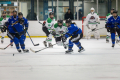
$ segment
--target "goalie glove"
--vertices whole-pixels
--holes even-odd
[[[95,28],[93,29],[91,30],[94,31],[97,29]]]

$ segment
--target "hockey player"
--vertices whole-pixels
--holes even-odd
[[[0,19],[0,27],[3,28],[5,25],[6,27],[6,22],[8,21],[8,17],[6,16],[6,12],[4,11],[3,10],[2,15]],[[1,39],[1,43],[5,42],[4,41],[5,34],[6,30],[2,31],[0,32],[2,32],[1,35],[2,35]],[[2,30],[4,29],[0,29]]]
[[[16,50],[17,48],[18,52],[21,52],[21,50],[19,46],[20,44],[23,51],[24,52],[29,52],[29,50],[27,49],[25,49],[24,38],[24,30],[22,25],[24,24],[24,19],[22,18],[18,18],[18,21],[17,21],[11,25],[8,26],[8,34],[7,34],[9,38],[13,41],[14,41],[14,42],[16,46]]]
[[[23,27],[24,31],[24,42],[26,38],[26,33],[28,29],[28,24],[29,24],[27,19],[24,17],[23,16],[22,12],[20,12],[18,13],[18,17],[17,22],[19,18],[20,19],[24,19]]]
[[[110,34],[110,30],[107,29],[107,25],[105,23],[105,27],[107,30],[106,43],[110,42],[109,41]],[[113,9],[115,8],[111,9],[111,13],[107,14],[106,19],[106,23],[108,19],[112,16],[113,12],[115,9]]]
[[[113,48],[115,45],[115,32],[117,32],[119,36],[119,42],[120,40],[120,18],[117,14],[117,11],[115,9],[113,12],[113,16],[109,18],[106,24],[107,24],[108,31],[109,29],[111,33],[112,45]]]
[[[13,12],[13,16],[11,16],[8,20],[8,25],[12,25],[13,23],[17,21],[18,17],[17,15],[17,11],[14,10]],[[14,41],[10,40],[10,44],[11,43]],[[13,44],[10,45],[13,46]]]
[[[52,42],[52,33],[51,35],[52,30],[51,30],[54,25],[55,19],[54,14],[55,13],[51,12],[49,14],[50,17],[44,22],[43,21],[43,25],[42,29],[45,33],[47,37],[45,41],[43,42],[46,48],[47,47],[47,43],[48,41],[49,47],[51,47],[52,49],[53,46],[51,42]]]
[[[63,20],[58,20],[56,24],[54,25],[53,29],[52,34],[55,38],[55,40],[58,46],[64,46],[65,50],[67,47],[67,42],[63,40],[63,36],[65,35],[67,31],[67,27],[65,23],[63,23]],[[62,41],[61,42],[61,40],[62,40]]]
[[[94,35],[95,38],[98,39],[100,38],[100,35],[98,30],[96,30],[97,28],[98,23],[100,23],[99,17],[97,13],[95,13],[95,9],[93,7],[89,10],[91,10],[91,13],[88,14],[86,18],[86,21],[84,23],[85,26],[87,26],[87,29],[86,38],[89,39],[91,38],[91,34],[92,32],[90,31],[93,31]]]
[[[72,38],[69,39],[69,43],[68,50],[67,49],[66,53],[70,53],[73,52],[72,47],[73,49],[73,44],[76,44],[79,49],[78,52],[80,52],[84,50],[84,48],[82,47],[80,42],[79,41],[83,36],[82,30],[79,28],[78,27],[78,26],[73,23],[72,23],[71,19],[67,19],[66,22],[66,26],[68,27],[68,31],[65,35],[63,39],[65,42],[69,36],[70,37]],[[73,37],[71,37],[71,36],[72,36]]]

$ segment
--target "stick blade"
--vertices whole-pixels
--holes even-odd
[[[35,44],[34,46],[39,46],[39,44]]]
[[[2,50],[6,50],[4,48],[0,48]]]
[[[32,49],[30,48],[31,51],[35,53],[37,53]]]

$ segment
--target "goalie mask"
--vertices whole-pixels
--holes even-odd
[[[95,10],[93,7],[89,10],[91,10],[91,14],[94,14]]]

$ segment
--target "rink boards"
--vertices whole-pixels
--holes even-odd
[[[39,21],[29,21],[29,27],[28,31],[31,36],[34,37],[45,37],[46,35],[45,34],[42,30],[42,25],[37,22]],[[73,22],[75,22],[78,26],[79,27],[80,27],[83,31],[85,37],[86,31],[87,31],[85,26],[84,25],[82,29],[82,21],[81,20],[79,21],[74,20]],[[106,34],[106,29],[105,28],[100,30],[99,29],[100,35],[101,36],[105,36]],[[103,20],[101,20],[99,26],[98,24],[98,28],[100,28],[105,27],[105,21]],[[40,22],[43,23],[43,21]],[[57,22],[56,20],[55,23]],[[27,34],[27,36],[28,36],[28,35]]]

